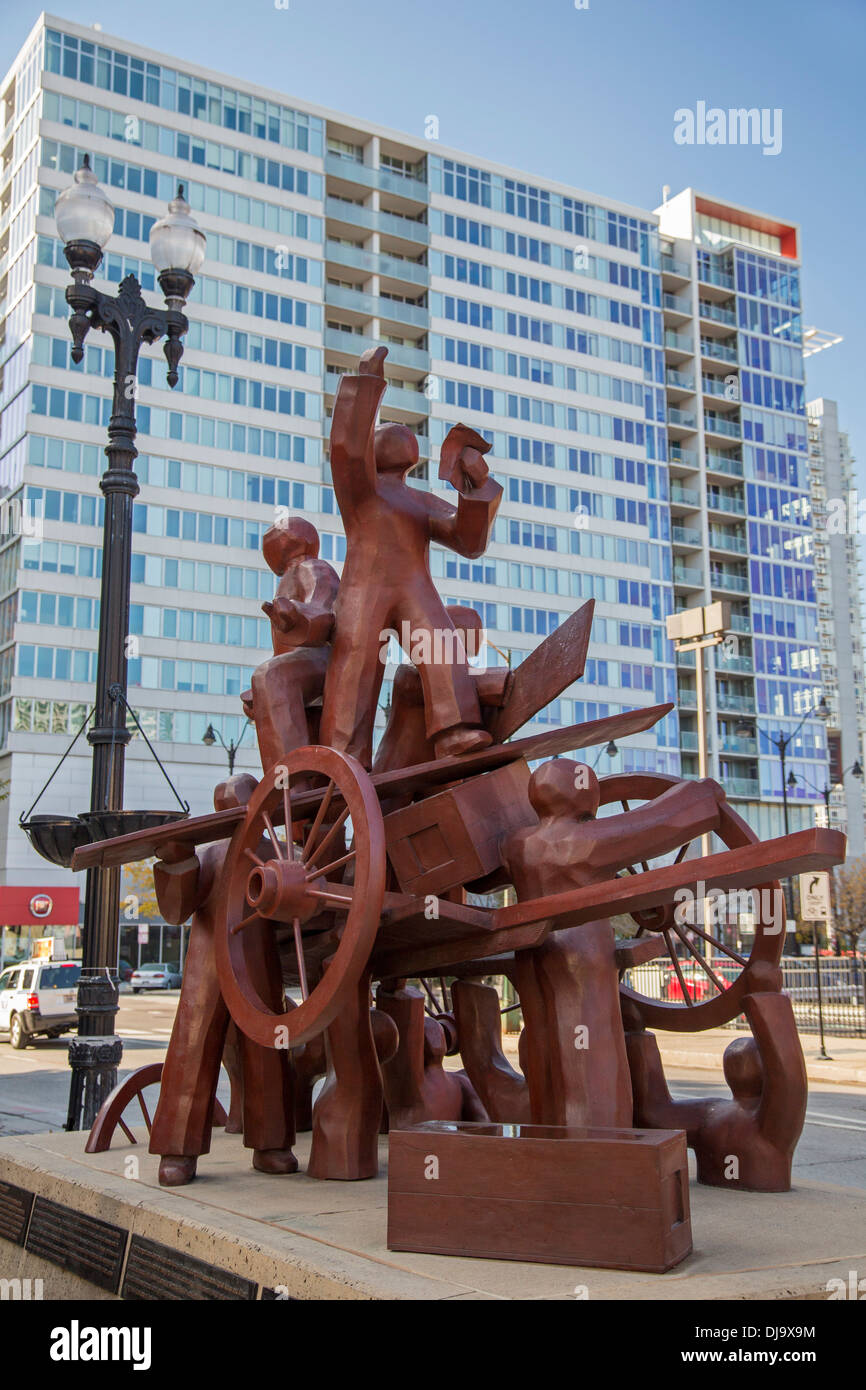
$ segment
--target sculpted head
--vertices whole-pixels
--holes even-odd
[[[570,759],[555,758],[543,764],[532,773],[529,784],[529,800],[539,817],[566,817],[576,820],[593,819],[598,811],[600,796],[598,779],[588,766]]]
[[[319,537],[316,528],[306,519],[299,517],[290,517],[271,526],[265,534],[262,545],[263,555],[268,566],[276,575],[282,575],[294,560],[309,558],[316,558],[319,553]]]
[[[723,1069],[726,1080],[735,1099],[742,1101],[760,1098],[763,1086],[763,1070],[759,1051],[754,1038],[737,1038],[726,1049],[723,1056]]]
[[[417,465],[419,458],[418,438],[408,426],[395,423],[383,423],[376,428],[374,439],[374,448],[376,468],[379,473],[389,472],[406,473]]]

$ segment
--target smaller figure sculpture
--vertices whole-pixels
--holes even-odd
[[[640,1127],[686,1130],[688,1144],[696,1154],[698,1181],[708,1185],[767,1192],[789,1191],[793,1153],[804,1124],[807,1099],[806,1069],[790,998],[778,991],[746,994],[743,1008],[753,1036],[734,1039],[724,1051],[723,1070],[732,1096],[674,1099],[668,1091],[655,1035],[639,1028],[625,1033],[634,1097],[634,1124]]]
[[[335,605],[340,580],[330,564],[319,558],[319,537],[315,527],[303,518],[292,517],[269,528],[263,539],[263,555],[270,569],[280,577],[274,600],[261,605],[271,622],[274,656],[259,665],[253,673],[251,690],[242,696],[244,709],[255,724],[263,770],[267,770],[293,750],[316,741],[319,712],[313,707],[322,697],[330,654]]]
[[[382,982],[376,992],[376,1007],[394,1021],[400,1042],[393,1056],[381,1066],[390,1129],[400,1129],[431,1120],[487,1120],[488,1114],[475,1092],[465,1071],[446,1070],[443,1065],[448,1045],[443,1025],[425,1013],[424,998],[420,991],[399,980]]]

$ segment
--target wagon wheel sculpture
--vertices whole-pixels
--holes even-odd
[[[120,1128],[130,1143],[135,1146],[138,1142],[124,1117],[126,1110],[136,1100],[149,1136],[151,1132],[152,1120],[142,1092],[150,1086],[160,1084],[163,1070],[163,1062],[148,1064],[139,1068],[121,1081],[104,1101],[92,1126],[85,1148],[86,1154],[104,1152],[109,1149],[116,1130]],[[212,1124],[214,1128],[227,1125],[227,1115],[220,1101],[214,1097]]]
[[[249,802],[243,822],[236,829],[222,869],[215,937],[217,967],[224,999],[237,1026],[254,1041],[272,1048],[279,1033],[281,1045],[291,1049],[307,1043],[333,1022],[354,989],[370,957],[381,914],[386,876],[385,834],[378,800],[368,775],[354,757],[317,745],[296,750],[266,773]],[[246,963],[243,933],[257,922],[278,934],[290,929],[302,1002],[278,1011],[267,1005]],[[308,791],[313,784],[322,790],[318,807],[306,813],[291,805],[293,793]]]
[[[698,1031],[721,1026],[735,1018],[742,1010],[743,997],[759,983],[766,987],[768,968],[778,966],[784,943],[784,912],[779,882],[772,882],[750,890],[755,906],[755,930],[751,953],[746,957],[722,941],[715,924],[680,923],[672,905],[632,912],[640,936],[653,932],[661,935],[683,996],[682,1002],[656,1000],[625,984],[620,985],[622,997],[637,1007],[645,1026],[674,1031]],[[612,775],[600,781],[601,805],[619,804],[627,812],[635,803],[650,801],[682,780],[673,776],[637,773]],[[758,836],[725,800],[720,806],[720,823],[715,833],[728,850],[757,842]],[[692,999],[676,947],[679,943],[696,969],[701,971],[712,990],[705,1000]],[[725,956],[739,972],[731,983],[720,977],[712,959],[713,953]],[[637,875],[659,865],[644,860],[626,871]],[[678,849],[674,862],[682,862],[694,840],[687,841]],[[692,937],[701,939],[697,946]]]

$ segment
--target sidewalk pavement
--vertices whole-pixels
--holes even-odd
[[[800,1033],[809,1083],[831,1083],[866,1086],[866,1038],[825,1037],[825,1047],[831,1061],[819,1058],[820,1042],[818,1034]],[[722,1080],[722,1059],[726,1046],[737,1037],[746,1035],[746,1031],[722,1028],[694,1033],[660,1032],[656,1034],[663,1063],[667,1069],[677,1068],[712,1071]],[[518,1034],[505,1034],[504,1049],[510,1056],[516,1056]]]

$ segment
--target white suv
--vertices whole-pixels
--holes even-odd
[[[77,1027],[78,1021],[75,1006],[81,966],[78,962],[32,960],[7,968],[0,976],[0,1030],[8,1030],[10,1043],[14,1049],[24,1048],[32,1036],[40,1034],[55,1037]]]

